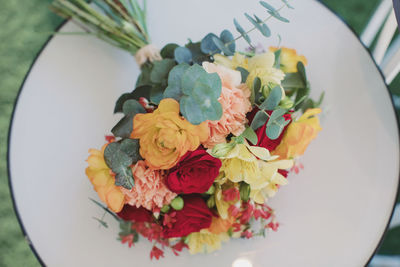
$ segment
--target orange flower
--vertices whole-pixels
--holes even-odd
[[[186,152],[196,150],[202,141],[207,140],[209,132],[206,121],[197,126],[190,123],[179,115],[179,103],[173,99],[168,98],[162,100],[156,110],[152,113],[142,114],[138,114],[134,117],[133,130],[130,138],[140,139],[140,154],[145,160],[147,165],[153,169],[169,169],[177,164],[179,160]]]
[[[89,151],[90,155],[87,160],[89,165],[86,169],[86,174],[93,185],[94,189],[98,194],[100,199],[114,212],[120,212],[125,202],[124,195],[121,191],[120,187],[115,186],[115,179],[111,171],[106,164],[104,158],[104,150],[108,144],[105,144],[101,150],[91,149]]]
[[[321,112],[321,108],[316,108],[312,109],[308,109],[297,121],[293,121],[288,127],[285,133],[281,142],[278,146],[272,153],[274,155],[278,155],[280,159],[290,159],[302,155],[305,151],[310,142],[317,136],[318,132],[322,130],[320,126],[319,119],[315,115]]]
[[[298,55],[295,49],[285,48],[287,47],[282,47],[281,49],[280,62],[282,71],[286,73],[290,73],[297,72],[297,64],[300,60],[304,65],[307,65],[307,59],[302,55]],[[280,49],[276,47],[271,47],[268,49],[272,52],[278,51],[276,50]]]
[[[212,220],[212,222],[209,228],[208,227],[208,231],[214,234],[226,233],[231,227],[235,220],[235,218],[233,217],[228,217],[227,219],[223,219],[220,217],[213,217]]]

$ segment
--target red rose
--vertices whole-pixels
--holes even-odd
[[[174,210],[170,211],[169,215],[175,213],[173,222],[170,227],[166,226],[163,230],[163,237],[166,238],[181,237],[186,236],[191,233],[200,231],[201,229],[208,228],[211,224],[213,214],[212,213],[207,206],[204,200],[198,195],[191,194],[193,195],[186,195],[182,196],[184,201],[184,206],[182,210],[176,211]]]
[[[268,119],[265,124],[256,129],[255,132],[258,138],[258,141],[256,145],[257,146],[263,147],[269,150],[269,151],[273,151],[280,143],[283,137],[284,133],[287,128],[289,124],[284,128],[281,134],[277,139],[273,140],[269,139],[267,135],[266,134],[266,128],[268,121]],[[258,108],[254,108],[250,113],[248,113],[247,117],[249,121],[250,125],[255,115],[258,111],[259,110]],[[291,115],[289,114],[285,114],[284,116],[285,120],[291,120]],[[270,115],[273,111],[268,111],[266,112]]]
[[[153,219],[151,212],[144,208],[143,207],[137,208],[134,206],[128,205],[124,205],[123,209],[118,213],[117,212],[118,217],[119,217],[126,221],[143,222],[151,222]]]
[[[221,164],[220,160],[209,155],[204,149],[201,148],[191,152],[187,152],[173,168],[169,172],[165,180],[165,183],[170,190],[178,194],[204,193],[209,189],[218,175]]]

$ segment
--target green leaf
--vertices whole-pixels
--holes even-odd
[[[146,113],[145,109],[140,105],[140,103],[133,99],[130,99],[124,102],[122,110],[125,115],[112,129],[111,131],[115,137],[129,138],[131,133],[133,129],[133,119],[136,114],[141,113]]]
[[[250,185],[244,182],[241,182],[240,184],[239,193],[240,191],[240,196],[241,200],[245,202],[249,200],[250,194],[251,188],[250,190]]]
[[[132,171],[130,165],[134,164],[140,159],[139,150],[139,145],[138,140],[129,139],[125,139],[120,142],[114,142],[109,144],[104,151],[104,158],[107,165],[116,174],[115,179],[115,186],[122,186],[125,188],[130,190],[134,185],[134,181]]]
[[[262,97],[261,86],[262,86],[261,79],[258,77],[256,77],[253,82],[252,92],[251,99],[252,104],[253,102],[258,103],[261,97]]]
[[[260,31],[260,33],[266,37],[270,37],[271,33],[269,29],[265,23],[264,23],[256,17],[256,19],[254,19],[249,15],[246,12],[245,14],[246,18]]]
[[[274,123],[286,113],[288,111],[285,109],[277,109],[272,112],[268,121],[267,126],[272,124]]]
[[[260,1],[259,3],[265,8],[270,11],[273,12],[277,12],[277,10],[272,6],[266,2],[264,1]]]
[[[249,74],[249,71],[241,67],[237,67],[236,70],[238,70],[241,74],[241,82],[244,83],[245,83]]]
[[[106,222],[98,218],[95,217],[91,217],[100,223],[100,226],[101,224],[104,228],[108,228],[108,226]]]
[[[251,45],[251,40],[247,33],[246,32],[243,28],[238,22],[235,18],[234,20],[234,24],[236,29],[246,41],[247,42]]]
[[[279,49],[274,52],[275,58],[275,62],[274,66],[276,69],[280,69],[281,65],[280,62],[280,58],[282,50],[281,48]]]
[[[222,88],[222,82],[218,74],[216,73],[205,73],[205,74],[199,77],[195,84],[195,88],[193,92],[198,95],[208,96],[214,99],[218,99],[220,97]],[[197,87],[201,86],[200,88]]]
[[[150,75],[153,67],[153,64],[147,62],[141,66],[141,71],[140,75],[139,75],[135,86],[136,88],[142,86],[147,85],[151,85],[152,83],[150,79]]]
[[[182,96],[182,97],[180,101],[180,106],[182,115],[191,123],[195,125],[199,125],[202,122],[206,120],[202,113],[198,111],[200,110],[200,108],[194,99],[193,99],[188,96]]]
[[[281,100],[282,96],[282,89],[279,87],[281,86],[275,86],[270,93],[265,101],[260,105],[260,109],[267,110],[272,110],[278,105]]]
[[[322,92],[319,98],[318,102],[315,103],[314,108],[320,107],[321,103],[322,104],[325,94],[325,92]]]
[[[152,70],[150,74],[150,81],[153,83],[160,84],[167,79],[169,71],[176,65],[175,60],[166,58],[160,61],[154,61],[154,65]]]
[[[174,53],[175,49],[180,46],[174,43],[170,43],[163,47],[160,53],[162,57],[162,58],[167,59],[165,58],[173,59],[175,58]]]
[[[306,83],[307,85],[307,77],[304,64],[300,61],[298,61],[297,66],[298,73],[299,73],[305,85]]]
[[[299,88],[305,88],[307,84],[305,83],[303,78],[301,74],[298,72],[294,73],[286,73],[285,76],[284,80],[282,82],[282,87],[286,88],[284,89]]]
[[[140,97],[145,97],[143,98],[149,99],[150,98],[150,94],[151,86],[145,85],[143,86],[137,87],[134,91],[130,93],[126,93],[120,96],[116,103],[114,110],[114,113],[118,113],[123,112],[122,108],[124,103],[128,100],[133,99],[139,100]]]
[[[283,22],[287,23],[291,22],[289,20],[281,16],[278,11],[274,12],[270,11],[268,11],[269,14],[275,18]]]
[[[268,116],[264,111],[260,110],[261,111],[258,111],[253,119],[253,120],[250,127],[254,130],[256,130],[267,122],[268,118]]]
[[[248,140],[254,145],[256,145],[258,141],[258,139],[257,135],[253,129],[254,128],[248,127],[247,127],[243,133],[241,135]]]
[[[181,84],[182,92],[187,95],[191,95],[192,92],[196,82],[201,76],[207,73],[200,65],[196,64],[194,64],[185,71],[182,77]]]
[[[272,122],[273,123],[268,123],[266,129],[266,136],[272,140],[278,139],[281,134],[285,126],[289,123],[290,123],[290,120],[287,120],[286,122],[285,118],[281,117],[279,117],[279,118]]]
[[[289,4],[288,1],[289,0],[282,0],[283,3],[290,9],[294,9],[294,7]]]
[[[227,56],[231,56],[234,55],[234,52],[230,50],[230,49],[222,40],[217,37],[213,37],[212,39],[215,44],[218,48],[220,50]]]
[[[221,51],[216,45],[213,40],[213,38],[218,38],[215,34],[211,33],[209,33],[202,39],[200,49],[201,47],[201,51],[206,54],[220,53]]]
[[[189,43],[185,45],[191,52],[192,53],[192,57],[193,63],[202,64],[202,62],[206,61],[210,61],[210,57],[209,55],[202,52],[201,49],[201,42],[195,42],[197,43],[190,42]]]
[[[179,64],[184,63],[188,63],[188,64],[192,62],[192,54],[190,50],[188,48],[184,47],[177,47],[174,52],[174,56],[177,63]]]
[[[186,63],[182,63],[174,67],[170,72],[168,78],[168,87],[165,89],[163,97],[166,98],[172,98],[178,101],[179,101],[182,95],[181,84],[182,77],[185,72],[190,66]]]
[[[156,85],[154,86],[153,86],[150,92],[150,101],[153,103],[158,105],[163,98],[164,89],[166,89],[162,86],[160,85]]]
[[[231,51],[233,53],[235,52],[236,46],[233,34],[228,30],[226,30],[226,29],[222,31],[220,35],[220,40],[226,45],[230,52]]]

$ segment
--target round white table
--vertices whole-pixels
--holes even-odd
[[[130,55],[93,38],[81,36],[56,36],[49,41],[33,64],[20,91],[11,124],[8,157],[10,185],[16,211],[25,234],[40,262],[48,266],[230,266],[236,259],[243,258],[254,266],[361,266],[367,263],[375,251],[386,229],[394,206],[399,184],[399,135],[396,118],[388,89],[381,74],[369,53],[346,24],[319,2],[311,0],[297,0],[292,3],[296,10],[284,9],[281,14],[291,20],[289,24],[273,21],[269,24],[273,32],[273,37],[266,39],[256,34],[251,36],[266,46],[276,46],[278,42],[277,33],[281,34],[283,46],[292,47],[308,58],[307,72],[312,86],[312,93],[316,98],[324,89],[326,93],[322,123],[323,130],[301,159],[306,168],[298,175],[289,175],[289,185],[282,188],[269,204],[277,210],[277,217],[281,224],[279,231],[268,234],[265,239],[233,240],[213,254],[191,256],[186,252],[177,258],[168,252],[161,261],[149,261],[151,244],[143,239],[131,249],[117,242],[118,226],[108,215],[105,219],[109,225],[109,229],[99,228],[93,217],[101,217],[103,212],[88,199],[97,197],[84,173],[89,147],[99,148],[104,142],[104,137],[119,118],[112,114],[115,101],[121,93],[132,90],[139,71]],[[244,12],[253,13],[266,18],[266,11],[255,1],[223,0],[215,1],[159,0],[149,2],[149,28],[153,43],[160,47],[169,42],[184,44],[188,38],[199,40],[210,31],[217,33],[228,27],[234,33],[233,16],[245,25]],[[59,31],[76,31],[76,26],[67,22]],[[276,0],[268,2],[278,7],[283,3]]]

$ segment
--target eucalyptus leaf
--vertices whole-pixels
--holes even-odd
[[[165,89],[163,86],[160,85],[156,85],[152,87],[150,93],[150,101],[155,104],[158,105],[163,98],[163,94]]]
[[[114,109],[114,113],[118,113],[123,112],[122,108],[125,101],[132,99],[139,100],[141,96],[147,99],[151,98],[150,97],[150,93],[151,87],[152,86],[146,85],[138,87],[131,93],[126,93],[120,96],[117,101]]]
[[[259,3],[265,8],[270,11],[273,12],[277,12],[277,10],[272,6],[266,2],[264,1],[260,1]]]
[[[281,65],[281,58],[280,58],[282,50],[280,47],[279,49],[274,52],[275,57],[275,61],[274,65],[276,69],[280,69]]]
[[[170,72],[168,78],[168,87],[165,89],[163,97],[166,98],[172,98],[178,101],[179,101],[183,93],[182,94],[181,86],[181,82],[183,75],[188,68],[190,67],[189,65],[185,63],[181,63],[173,68]]]
[[[278,139],[281,133],[283,128],[280,125],[276,124],[271,124],[266,127],[266,134],[269,139],[273,140]]]
[[[271,30],[269,28],[258,16],[254,15],[254,19],[255,18],[257,23],[259,24],[262,29],[262,34],[267,37],[271,36]]]
[[[280,86],[275,86],[271,91],[266,100],[260,105],[260,109],[267,110],[272,110],[278,105],[282,98],[282,88],[281,90]]]
[[[213,37],[212,39],[215,44],[218,48],[220,50],[227,56],[231,56],[234,55],[234,51],[231,51],[229,47],[220,39],[217,37]]]
[[[238,67],[235,69],[241,73],[241,82],[244,83],[245,83],[249,74],[249,71],[241,67]]]
[[[245,14],[246,18],[260,31],[260,33],[266,37],[268,37],[272,34],[271,33],[269,29],[266,25],[265,23],[260,24],[260,22],[252,17],[246,13]]]
[[[222,31],[220,35],[220,39],[227,47],[232,53],[234,53],[236,48],[235,40],[233,35],[230,31],[225,29],[225,30]]]
[[[290,9],[294,9],[294,7],[289,4],[288,0],[282,0],[283,3]]]
[[[197,43],[190,42],[184,46],[189,49],[191,51],[193,63],[202,64],[202,62],[206,61],[210,61],[210,57],[209,55],[202,52],[201,49],[201,42],[195,42]]]
[[[112,129],[111,131],[116,137],[129,138],[131,133],[133,129],[133,117],[137,114],[146,112],[144,108],[141,106],[139,102],[134,99],[130,99],[126,101],[125,101],[123,105],[122,110],[125,115]]]
[[[286,109],[277,109],[272,112],[268,121],[267,126],[272,124],[275,123],[276,123],[276,121],[284,115],[287,111]]]
[[[285,77],[281,84],[285,89],[296,88],[305,88],[307,84],[305,83],[303,78],[301,74],[298,72],[294,73],[287,73],[286,72]]]
[[[299,74],[303,80],[304,84],[307,84],[307,77],[304,64],[300,61],[298,61],[297,64],[297,69]]]
[[[174,43],[170,43],[163,47],[160,53],[162,57],[162,58],[167,59],[165,58],[174,59],[175,57],[174,52],[177,47],[179,47],[180,46]]]
[[[277,12],[268,11],[269,14],[275,18],[283,22],[287,23],[291,22],[289,20],[283,17],[278,13],[280,12],[275,11]]]
[[[207,72],[200,65],[196,64],[194,64],[185,71],[183,75],[181,80],[181,84],[182,92],[187,95],[190,95],[192,92],[196,82],[202,75],[207,74]]]
[[[146,112],[142,105],[136,100],[134,99],[130,99],[126,101],[125,101],[123,105],[122,110],[125,115],[129,115],[133,114],[144,113]]]
[[[258,141],[258,139],[257,135],[253,129],[254,128],[248,127],[247,127],[243,133],[241,135],[248,140],[254,145],[256,145]]]
[[[167,78],[170,70],[176,65],[175,60],[167,58],[159,61],[154,61],[154,65],[150,74],[150,81],[153,83],[160,84],[164,82]]]
[[[174,52],[174,57],[178,64],[183,63],[188,63],[188,64],[192,62],[192,54],[190,50],[188,48],[184,47],[177,47]]]
[[[241,25],[240,25],[236,19],[234,19],[234,24],[236,29],[247,42],[251,45],[251,40],[250,38],[246,32]]]
[[[268,115],[263,111],[261,110],[257,112],[251,123],[251,128],[254,130],[256,130],[267,122],[268,118]]]
[[[135,87],[138,87],[146,85],[151,85],[152,83],[150,79],[150,75],[154,64],[147,62],[141,66],[141,72],[137,79]]]
[[[207,54],[218,53],[222,51],[216,46],[216,45],[213,40],[213,38],[217,38],[219,37],[212,33],[209,33],[202,39],[200,48],[203,53]]]
[[[256,77],[253,82],[251,98],[251,102],[258,103],[260,100],[262,96],[261,88],[262,86],[261,79],[258,77]]]

